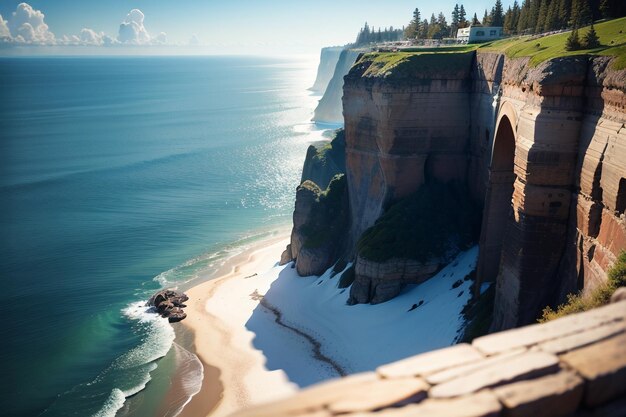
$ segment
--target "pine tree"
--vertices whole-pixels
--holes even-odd
[[[480,24],[480,22],[477,17],[477,15],[475,12],[471,22],[471,25],[476,25]]]
[[[520,7],[517,0],[515,0],[513,5],[512,12],[512,20],[511,25],[513,34],[514,33],[518,32],[517,31],[518,22],[520,17]]]
[[[569,23],[571,12],[571,0],[559,0],[558,17],[558,27],[562,29],[567,28]]]
[[[462,3],[460,6],[459,15],[459,28],[464,28],[468,26],[468,22],[466,16],[466,12],[464,7]]]
[[[410,39],[419,38],[420,32],[421,15],[419,10],[420,9],[416,8],[413,13],[413,18],[405,30],[405,37]]]
[[[482,21],[482,25],[484,26],[488,26],[490,25],[488,11],[487,13],[487,9],[485,9],[484,15]]]
[[[578,33],[578,29],[575,28],[570,34],[566,41],[565,49],[568,51],[573,51],[577,50],[581,48],[581,45]]]
[[[596,48],[600,46],[600,43],[599,38],[596,32],[593,24],[592,24],[589,30],[582,40],[582,46],[586,49],[592,49]]]
[[[571,7],[571,13],[570,22],[573,27],[579,27],[584,26],[592,21],[592,15],[588,0],[573,0]]]
[[[451,15],[452,17],[450,28],[450,35],[452,36],[456,36],[456,33],[459,26],[459,19],[460,13],[458,4],[455,4],[455,6],[453,10]]]
[[[611,17],[610,9],[610,5],[608,0],[602,0],[599,6],[599,11],[602,17],[606,19],[607,18]]]
[[[509,6],[506,13],[505,12],[503,29],[506,34],[512,34],[513,32],[513,12],[510,6]]]
[[[607,0],[602,0],[599,7],[598,8],[603,19],[607,19],[611,17],[612,17],[611,8],[611,3]]]
[[[501,0],[496,0],[496,2],[493,8],[492,9],[490,17],[490,25],[493,26],[498,27],[502,27],[503,25],[504,16],[503,12],[503,8]]]
[[[419,34],[420,39],[426,39],[428,36],[429,28],[429,24],[428,20],[424,19],[420,28],[420,36]]]
[[[528,29],[533,33],[535,32],[536,24],[538,20],[540,4],[540,0],[533,0],[531,1],[530,2],[530,7],[528,19],[527,24],[527,29]]]
[[[448,25],[444,14],[440,12],[437,19],[437,23],[439,26],[439,34],[440,38],[448,37],[450,35],[449,31],[449,27]]]
[[[543,30],[548,7],[548,0],[541,0],[540,3],[538,14],[538,16],[534,30],[535,33],[541,33]]]
[[[543,30],[545,32],[557,29],[559,28],[558,15],[558,0],[551,0],[544,23]]]
[[[522,34],[528,27],[528,20],[530,12],[530,0],[523,0],[522,6],[520,10],[520,14],[517,25],[517,33]]]

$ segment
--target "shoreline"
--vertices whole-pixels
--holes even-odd
[[[248,377],[258,377],[258,368],[264,366],[265,360],[261,352],[256,351],[247,343],[237,343],[242,337],[249,339],[248,331],[244,328],[239,329],[226,322],[223,317],[218,317],[207,310],[206,305],[224,284],[233,280],[244,279],[267,271],[277,264],[281,254],[289,240],[289,230],[281,228],[272,235],[252,245],[230,259],[213,274],[217,278],[211,278],[192,287],[186,291],[189,298],[186,309],[188,316],[182,323],[182,329],[177,332],[177,340],[183,332],[191,336],[192,342],[187,348],[198,357],[204,368],[204,374],[200,390],[179,413],[178,417],[216,416],[225,416],[252,403],[261,391],[268,393],[268,400],[292,393],[297,389],[282,375],[266,375],[262,385],[255,389],[245,381]],[[173,386],[170,391],[177,390]]]

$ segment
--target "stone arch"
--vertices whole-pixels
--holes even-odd
[[[485,200],[482,223],[480,242],[480,250],[477,268],[477,279],[479,283],[486,282],[494,282],[498,276],[505,232],[507,225],[512,214],[512,200],[515,178],[516,120],[516,114],[513,108],[509,103],[505,103],[501,108],[496,126],[492,147],[489,171],[489,178]]]

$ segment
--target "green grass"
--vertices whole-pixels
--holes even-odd
[[[423,185],[417,192],[400,200],[389,207],[373,226],[365,231],[357,244],[357,249],[360,256],[373,261],[382,262],[394,258],[413,259],[424,262],[443,255],[454,243],[462,249],[477,239],[480,217],[476,208],[471,204],[463,186],[433,183]]]
[[[337,165],[345,168],[345,132],[343,128],[335,130],[333,139],[329,142],[317,148],[315,156],[313,157],[314,161],[322,166],[326,166],[329,158],[334,160]]]
[[[558,306],[556,311],[549,307],[545,308],[539,322],[545,322],[559,318],[570,314],[582,312],[608,304],[612,295],[619,287],[626,286],[626,252],[622,252],[615,264],[608,272],[608,278],[606,282],[596,288],[589,294],[585,296],[581,293],[568,295],[566,303]]]
[[[306,181],[300,186],[304,186],[315,192],[317,196],[314,206],[311,209],[311,214],[307,223],[302,226],[301,230],[305,238],[303,247],[313,249],[321,247],[333,241],[339,241],[347,226],[347,181],[344,174],[338,174],[331,181],[326,190],[321,191],[317,185],[310,181]]]
[[[553,58],[578,55],[607,55],[619,57],[613,64],[613,69],[621,69],[626,68],[626,17],[599,23],[594,26],[600,40],[601,46],[597,48],[572,51],[565,51],[565,43],[570,31],[554,35],[537,38],[530,36],[523,36],[505,39],[483,44],[476,50],[480,52],[503,52],[510,58],[531,57],[530,64],[534,66]],[[589,30],[589,26],[579,30],[579,36],[581,40]]]
[[[367,77],[402,78],[408,78],[428,74],[455,71],[469,67],[473,58],[473,52],[476,48],[475,44],[463,47],[419,49],[419,52],[374,52],[365,54],[355,65],[362,65],[367,67],[362,76]]]

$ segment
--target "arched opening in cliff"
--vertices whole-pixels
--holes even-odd
[[[626,178],[621,178],[619,182],[617,197],[616,202],[616,210],[620,215],[626,212]]]
[[[489,182],[486,195],[482,223],[477,278],[479,282],[495,281],[499,271],[503,243],[508,222],[512,214],[512,205],[513,185],[516,177],[514,171],[515,145],[515,135],[510,119],[505,115],[501,119],[498,125],[494,141],[489,176]]]

